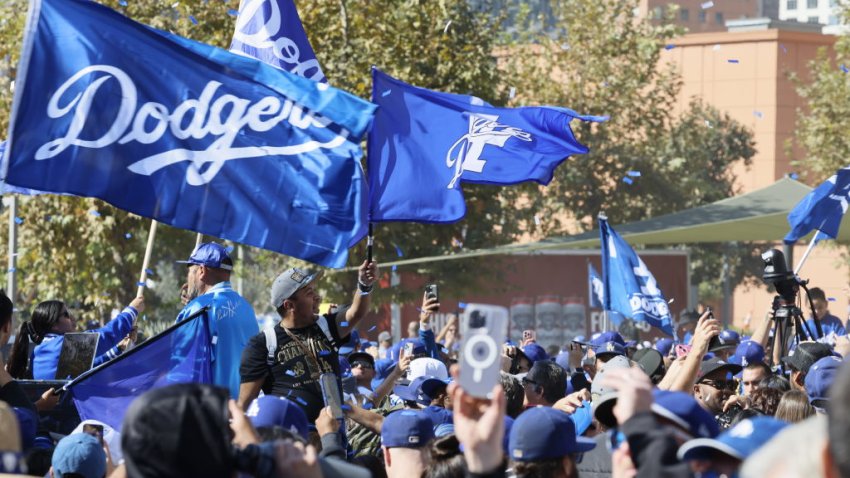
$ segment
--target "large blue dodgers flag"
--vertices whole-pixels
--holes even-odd
[[[605,303],[604,299],[605,295],[604,284],[598,273],[591,263],[588,261],[588,283],[589,307],[594,308],[602,309]]]
[[[632,248],[608,224],[606,218],[600,217],[599,224],[601,240],[604,290],[604,309],[616,311],[637,322],[644,321],[668,334],[673,335],[672,319],[668,305],[652,274]]]
[[[70,392],[81,419],[99,419],[120,432],[125,413],[131,402],[146,391],[176,383],[212,383],[211,362],[211,345],[206,314],[202,311],[171,327],[121,356],[81,375],[66,387]],[[179,330],[182,334],[184,328],[190,328],[185,332],[196,338],[193,342],[178,346],[175,342],[175,332]]]
[[[848,200],[850,200],[850,168],[843,168],[804,197],[789,214],[788,219],[791,229],[784,239],[785,243],[792,244],[812,231],[817,230],[827,237],[835,239],[838,234],[841,221],[848,208]]]
[[[244,54],[291,73],[323,83],[327,81],[311,46],[292,0],[242,0],[240,6],[230,51]]]
[[[462,182],[505,185],[534,181],[545,185],[551,181],[555,168],[571,155],[587,153],[588,149],[577,141],[570,127],[570,120],[600,121],[605,118],[579,115],[569,109],[553,107],[496,108],[472,96],[436,92],[412,86],[373,68],[373,84],[372,101],[379,106],[369,137],[367,158],[370,192],[370,221],[454,222],[462,218],[466,210],[461,186]]]
[[[329,267],[344,267],[348,248],[366,235],[366,186],[359,159],[363,153],[358,145],[376,107],[352,95],[272,67],[259,61],[146,27],[94,2],[82,0],[33,0],[26,30],[10,125],[7,182],[15,186],[101,198],[120,208],[178,227],[276,251]]]

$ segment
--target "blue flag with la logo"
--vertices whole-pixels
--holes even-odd
[[[588,283],[589,307],[601,309],[604,307],[604,284],[598,273],[591,263],[588,262]]]
[[[566,108],[550,107],[496,108],[473,96],[437,92],[412,86],[373,68],[372,102],[379,106],[369,135],[367,160],[370,191],[370,220],[375,222],[396,221],[446,223],[460,220],[466,212],[461,183],[507,185],[530,181],[546,185],[551,181],[555,168],[572,155],[588,153],[588,149],[577,141],[570,127],[571,120],[602,121],[606,118],[580,115]]]
[[[608,223],[604,217],[599,217],[599,224],[602,256],[605,310],[613,310],[638,322],[646,322],[672,336],[673,332],[672,319],[667,302],[655,279],[642,260],[629,245]]]
[[[365,236],[368,203],[359,142],[370,122],[375,106],[353,95],[273,67],[262,62],[147,27],[94,2],[82,0],[32,0],[17,78],[3,178],[10,185],[42,191],[100,198],[120,208],[177,227],[279,252],[329,267],[344,267],[349,247]]]
[[[805,196],[789,214],[788,219],[791,229],[784,239],[785,243],[792,244],[814,230],[821,231],[815,239],[836,238],[838,234],[841,222],[847,211],[850,198],[850,168],[843,168]]]

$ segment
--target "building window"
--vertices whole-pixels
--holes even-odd
[[[699,13],[699,23],[706,23],[707,19],[707,15],[706,11],[702,10]]]
[[[819,23],[819,18],[816,16],[811,16],[807,18],[807,23]]]
[[[807,8],[812,9],[818,8],[818,0],[807,0]]]
[[[724,18],[722,12],[716,12],[715,15],[715,23],[722,25],[724,24]]]
[[[797,0],[787,0],[786,9],[789,10],[796,10],[797,8]]]
[[[828,24],[831,25],[837,25],[839,24],[839,20],[838,16],[834,15],[830,15],[829,17]]]
[[[689,10],[684,8],[680,10],[680,20],[684,22],[690,21],[689,20]]]

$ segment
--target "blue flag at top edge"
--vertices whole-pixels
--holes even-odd
[[[551,181],[555,168],[571,155],[588,153],[588,149],[577,141],[570,127],[571,120],[602,121],[603,117],[583,116],[565,108],[551,107],[496,108],[473,96],[437,92],[412,86],[373,68],[372,73],[373,82],[372,101],[379,107],[369,134],[367,159],[370,191],[370,222],[405,221],[433,223],[449,223],[463,218],[466,208],[461,187],[463,182],[502,185],[533,181],[546,185]]]
[[[789,214],[788,219],[791,229],[784,239],[785,243],[792,244],[812,231],[817,230],[827,237],[833,239],[837,237],[842,219],[847,210],[850,197],[850,168],[845,168],[840,170],[809,193],[799,202]]]
[[[291,73],[322,83],[327,82],[301,22],[295,6],[292,0],[242,0],[240,6],[230,51],[244,54]]]
[[[652,274],[632,248],[609,225],[605,219],[600,218],[599,223],[602,254],[604,293],[604,309],[615,311],[638,322],[645,321],[669,335],[673,335],[672,319],[668,305]]]
[[[177,227],[279,252],[328,267],[344,267],[349,248],[366,235],[367,190],[360,162],[362,152],[359,144],[376,106],[345,92],[289,73],[252,59],[147,27],[94,2],[82,0],[33,0],[25,33],[10,124],[5,181],[14,186],[99,198],[125,210]]]
[[[205,309],[155,336],[124,354],[80,376],[64,388],[70,392],[81,419],[97,419],[120,431],[126,411],[134,399],[149,390],[177,383],[212,383],[211,364],[211,343]],[[192,336],[194,340],[187,343],[178,339],[182,336]]]
[[[592,308],[597,308],[602,309],[604,305],[604,284],[598,273],[590,262],[588,264],[588,283],[589,305]]]

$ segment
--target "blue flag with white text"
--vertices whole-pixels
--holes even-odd
[[[118,357],[78,377],[65,387],[70,392],[81,419],[98,419],[120,432],[125,413],[131,402],[146,391],[178,383],[212,383],[211,362],[212,346],[208,329],[205,309],[164,331]],[[189,344],[181,343],[176,332],[181,332],[190,328],[195,341]]]
[[[322,83],[327,81],[309,41],[294,4],[292,0],[242,0],[240,6],[230,51],[244,54],[291,73]]]
[[[366,235],[367,199],[359,141],[371,119],[375,106],[353,95],[272,67],[259,61],[146,27],[94,2],[82,0],[33,0],[19,68],[10,127],[6,181],[13,186],[100,198],[120,208],[177,227],[279,252],[329,267],[344,267],[349,247]]]
[[[370,193],[370,220],[375,222],[398,221],[445,223],[457,221],[465,215],[466,208],[461,187],[463,182],[503,185],[532,181],[545,185],[551,181],[555,168],[571,155],[588,153],[588,149],[577,141],[570,127],[571,120],[600,121],[602,117],[582,116],[566,108],[550,107],[496,108],[473,96],[437,92],[412,86],[373,68],[373,84],[372,101],[379,106],[369,136],[367,157]]]
[[[634,250],[608,224],[606,219],[599,218],[600,235],[602,254],[604,293],[604,309],[616,311],[638,322],[644,321],[672,336],[674,332],[669,307],[652,274]]]
[[[592,264],[588,262],[588,282],[589,304],[590,308],[595,308],[602,309],[604,306],[604,285],[602,280]]]
[[[838,234],[841,221],[848,208],[848,200],[850,200],[850,168],[845,168],[840,170],[804,197],[789,214],[788,219],[791,229],[784,239],[785,243],[792,244],[812,231],[817,230],[829,238],[835,239]],[[819,234],[820,238],[825,238]]]

